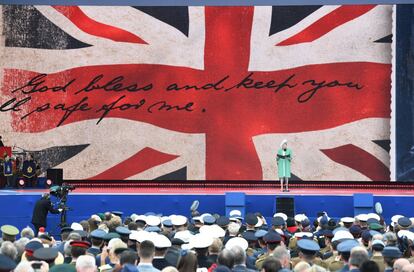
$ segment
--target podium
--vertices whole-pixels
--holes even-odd
[[[3,146],[5,147],[0,147],[0,154],[1,158],[4,158],[4,153],[7,153],[10,158],[12,154],[12,149],[11,147]]]

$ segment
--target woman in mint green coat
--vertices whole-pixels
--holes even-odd
[[[278,176],[280,180],[281,190],[283,192],[289,192],[288,185],[288,180],[291,176],[290,163],[291,165],[292,155],[292,150],[287,148],[287,140],[283,140],[280,145],[277,155],[278,172]],[[284,191],[284,184],[286,184],[286,188]]]

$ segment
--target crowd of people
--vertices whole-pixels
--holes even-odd
[[[298,214],[293,217],[289,217],[282,213],[276,213],[269,222],[259,213],[247,213],[243,218],[240,211],[234,210],[227,216],[220,216],[216,214],[201,214],[194,210],[190,218],[180,215],[164,216],[152,213],[124,215],[117,211],[94,214],[84,220],[61,228],[60,237],[52,237],[43,226],[38,226],[34,229],[27,227],[20,231],[12,225],[1,226],[2,238],[0,248],[0,271],[30,272],[35,271],[72,271],[85,272],[104,271],[141,272],[174,271],[187,272],[198,271],[221,272],[243,272],[260,271],[264,272],[289,271],[301,272],[310,271],[355,271],[370,272],[383,271],[414,272],[413,218],[396,215],[388,225],[381,216],[375,213],[357,215],[336,220],[323,213],[317,219],[312,221],[304,214]]]

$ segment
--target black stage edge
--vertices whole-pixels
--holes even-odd
[[[179,187],[186,188],[279,188],[280,184],[279,181],[249,181],[237,180],[215,181],[199,181],[195,180],[177,181],[156,181],[148,180],[144,181],[140,180],[121,180],[65,180],[64,182],[75,186],[78,188],[115,188],[113,187],[124,188],[126,187],[131,188],[175,188]],[[382,190],[393,189],[414,191],[414,182],[364,182],[342,181],[290,181],[288,185],[292,188],[300,188],[304,189],[309,188],[334,189],[367,189]]]

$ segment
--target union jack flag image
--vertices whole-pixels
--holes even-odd
[[[1,9],[2,39],[1,46],[0,135],[11,144],[33,152],[43,171],[51,167],[64,168],[64,179],[89,180],[145,180],[174,178],[194,180],[277,180],[276,156],[280,141],[286,139],[293,152],[292,167],[293,179],[331,181],[390,181],[389,158],[390,129],[392,16],[393,7],[389,5],[204,7],[57,6],[2,5]]]

